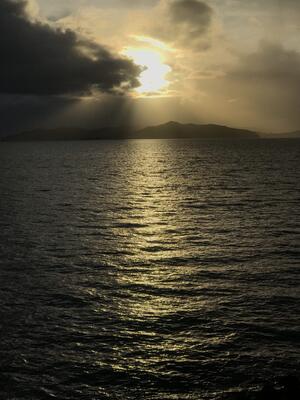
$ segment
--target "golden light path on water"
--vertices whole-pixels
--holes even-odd
[[[2,370],[7,370],[13,380],[0,388],[0,398],[10,398],[13,390],[17,400],[38,400],[42,398],[149,400],[212,400],[228,398],[225,394],[247,389],[274,376],[285,376],[298,370],[299,352],[295,346],[294,336],[298,326],[298,301],[296,267],[299,258],[297,228],[299,224],[299,148],[293,143],[239,142],[179,140],[122,140],[110,141],[54,142],[0,146],[0,157],[3,163],[0,185],[3,195],[0,233],[11,246],[2,246],[0,280],[7,289],[2,293],[4,338],[0,346]],[[292,208],[295,217],[291,224],[290,213]],[[285,179],[278,182],[279,171]]]
[[[191,290],[195,290],[193,279],[199,272],[199,266],[178,265],[173,268],[162,263],[165,260],[185,258],[185,240],[181,232],[183,221],[179,218],[182,199],[183,178],[175,174],[177,159],[172,156],[172,147],[162,141],[144,143],[136,141],[129,143],[128,154],[132,154],[126,170],[121,175],[122,188],[126,181],[126,194],[123,200],[131,210],[125,217],[121,213],[114,229],[115,235],[118,239],[118,251],[123,254],[123,265],[119,264],[112,274],[114,285],[122,295],[114,306],[115,314],[129,327],[121,332],[125,341],[126,337],[137,338],[134,353],[125,345],[114,347],[114,359],[113,368],[117,371],[126,371],[131,370],[135,373],[157,373],[157,366],[169,362],[175,356],[178,363],[188,362],[189,348],[197,345],[198,338],[192,338],[188,327],[181,327],[175,336],[166,331],[159,339],[157,333],[157,326],[171,324],[175,317],[179,319],[209,307],[206,296],[201,293],[193,296],[193,301],[189,298]],[[228,338],[215,336],[210,338],[202,337],[202,343],[207,345],[217,343],[221,340],[226,342]],[[202,284],[197,281],[197,291],[206,290],[207,283]],[[148,354],[147,358],[142,355],[146,348]],[[117,189],[110,194],[119,196]],[[147,259],[151,266],[144,265]],[[191,280],[186,279],[187,274]]]

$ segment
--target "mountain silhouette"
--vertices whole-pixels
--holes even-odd
[[[218,125],[210,124],[206,125],[192,124],[181,124],[177,122],[171,121],[168,123],[156,126],[144,128],[136,133],[143,138],[153,138],[157,139],[161,138],[168,139],[201,138],[199,139],[249,139],[258,138],[259,136],[256,132],[248,131],[250,130],[239,129]]]
[[[55,141],[78,140],[109,140],[132,139],[186,139],[190,138],[199,139],[254,139],[260,137],[257,133],[252,131],[211,124],[207,125],[191,124],[183,124],[171,121],[161,125],[144,128],[140,130],[134,130],[127,127],[109,127],[97,129],[84,129],[72,127],[51,129],[37,129],[8,136],[2,139],[5,141]]]

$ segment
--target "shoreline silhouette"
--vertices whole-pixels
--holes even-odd
[[[280,134],[264,134],[249,130],[235,128],[213,124],[183,124],[171,121],[157,126],[152,126],[137,130],[127,127],[105,127],[97,129],[86,129],[75,127],[64,127],[53,129],[34,129],[3,137],[1,141],[51,141],[84,140],[111,140],[134,139],[214,139],[220,140],[261,139],[273,139],[278,138],[282,139],[289,138],[300,138],[300,132],[295,132]]]

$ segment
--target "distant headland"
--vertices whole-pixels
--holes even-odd
[[[37,129],[23,132],[2,138],[2,141],[8,141],[12,142],[19,141],[67,141],[90,140],[111,140],[134,139],[200,139],[231,140],[270,138],[300,138],[300,131],[296,132],[280,134],[261,134],[250,130],[234,128],[220,125],[210,124],[185,124],[172,121],[163,124],[144,128],[139,130],[135,130],[127,127],[110,127],[95,129],[87,129],[67,127],[52,129]]]

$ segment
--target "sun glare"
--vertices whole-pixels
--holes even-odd
[[[143,72],[139,75],[140,86],[135,90],[140,94],[155,93],[160,92],[168,86],[169,82],[167,79],[167,74],[171,71],[171,67],[164,63],[163,59],[160,53],[156,51],[148,49],[128,48],[124,53],[129,57],[137,64],[145,68]]]

